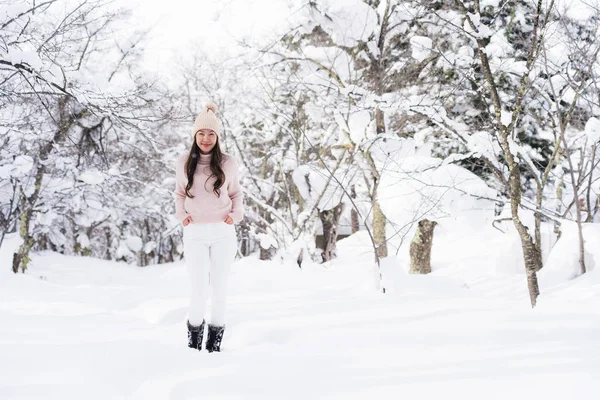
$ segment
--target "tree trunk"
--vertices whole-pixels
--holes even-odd
[[[410,245],[409,251],[411,263],[409,273],[414,274],[426,274],[431,273],[431,253],[434,229],[437,224],[437,222],[426,219],[419,221],[415,235]]]
[[[381,134],[385,133],[385,128],[384,113],[378,107],[375,111],[376,129],[377,134]]]
[[[243,225],[238,225],[238,232],[240,239],[240,252],[244,258],[250,254],[249,231],[249,230],[246,224],[241,224]]]
[[[112,234],[110,228],[111,227],[106,227],[104,230],[106,238],[106,251],[104,257],[105,260],[110,260],[112,259],[111,250],[112,238]],[[174,246],[171,238],[172,249]]]
[[[41,187],[42,179],[45,173],[45,168],[44,163],[56,144],[60,143],[60,140],[65,137],[70,127],[79,119],[88,114],[87,110],[83,110],[76,114],[70,113],[67,109],[67,104],[69,100],[66,96],[58,98],[58,107],[59,125],[52,139],[43,145],[38,154],[38,160],[35,181],[34,193],[30,197],[26,197],[21,187],[21,196],[20,236],[24,240],[17,253],[13,253],[13,272],[17,273],[19,269],[24,273],[30,260],[29,253],[35,243],[33,238],[29,233],[31,220],[38,197],[41,191]]]
[[[354,233],[358,232],[360,229],[359,217],[358,212],[355,208],[352,208],[351,213],[351,232]],[[353,184],[351,187],[351,191],[350,196],[351,194],[352,199],[356,199],[356,192],[355,187]]]
[[[597,207],[598,201],[596,201],[596,205],[592,207],[591,198],[591,192],[593,185],[594,179],[593,175],[594,169],[596,165],[596,158],[597,146],[596,144],[592,146],[591,170],[589,174],[588,181],[587,193],[586,197],[587,203],[587,208],[588,212],[585,221],[587,223],[593,222],[593,218]]]
[[[537,272],[543,267],[540,247],[533,242],[532,238],[527,229],[521,222],[519,217],[513,215],[513,222],[519,234],[521,241],[526,272],[527,276],[527,280],[530,297],[532,307],[536,306],[536,300],[540,293],[537,278]],[[516,201],[511,199],[511,201],[517,202]]]
[[[541,224],[541,213],[535,211],[534,217],[534,221],[535,229],[534,227],[535,242],[540,249],[542,248]],[[539,184],[538,189],[536,196],[536,207],[541,209],[543,198],[542,193],[543,195],[543,186]],[[540,263],[540,268],[544,267]]]
[[[562,175],[557,178],[556,191],[556,197],[558,201],[556,203],[556,211],[555,209],[557,215],[561,215],[562,211],[562,207],[561,206],[563,202],[563,188],[564,184],[563,179]],[[555,220],[554,225],[554,232],[556,235],[557,242],[560,238],[562,233],[561,230],[561,226],[559,222]]]
[[[323,262],[329,261],[336,257],[336,244],[340,217],[343,210],[343,203],[341,203],[332,209],[323,211],[319,211],[319,217],[322,223],[324,240],[323,241],[323,245],[322,258]]]
[[[376,254],[379,259],[387,257],[388,253],[387,249],[386,230],[386,218],[381,209],[375,194],[374,194],[372,202],[373,206],[373,225],[374,237],[376,248]]]
[[[261,260],[271,260],[272,256],[273,257],[275,250],[272,246],[268,248],[270,249],[265,249],[262,247],[260,247],[260,251],[259,258]]]
[[[376,257],[379,259],[387,257],[388,253],[387,249],[386,228],[387,219],[386,218],[382,211],[377,198],[377,191],[380,179],[380,175],[371,157],[372,166],[371,167],[374,173],[374,182],[372,198],[373,216],[373,227],[376,250]],[[384,113],[378,108],[375,109],[375,117],[377,134],[385,134],[385,130]],[[389,1],[387,6],[389,7]]]
[[[579,249],[579,262],[581,269],[581,274],[585,274],[587,272],[585,262],[585,250],[584,246],[585,242],[583,235],[583,230],[581,217],[581,213],[580,209],[577,209],[577,225],[578,229]]]
[[[509,191],[510,195],[512,219],[521,241],[525,266],[526,271],[528,288],[532,307],[535,307],[537,298],[540,294],[537,278],[537,273],[542,267],[541,247],[537,244],[533,242],[532,238],[527,229],[523,224],[519,217],[518,212],[520,206],[521,198],[520,175],[519,167],[511,158],[510,164]]]
[[[4,215],[1,211],[0,214],[0,249],[1,247],[6,234],[9,232],[9,221],[7,217],[6,219]],[[12,211],[12,207],[10,210]]]
[[[537,271],[542,268],[542,263],[541,252],[538,246],[533,243],[530,236],[527,233],[527,238],[521,237],[523,248],[523,252],[527,277],[527,281],[530,297],[532,307],[535,307],[537,298],[540,295],[537,277]]]
[[[579,184],[576,179],[574,173],[574,166],[571,157],[571,153],[565,138],[564,131],[561,134],[569,167],[572,187],[573,187],[573,201],[576,211],[576,221],[578,230],[579,248],[579,262],[581,269],[581,275],[586,273],[584,239],[582,229],[582,207],[581,200],[579,197]]]
[[[15,227],[14,225],[15,221],[13,214],[15,203],[18,199],[18,195],[17,186],[11,178],[11,182],[13,185],[12,190],[12,194],[11,199],[8,205],[8,212],[5,217],[4,212],[0,211],[0,249],[2,246],[2,244],[7,233],[14,231]]]
[[[29,197],[26,196],[22,189],[20,189],[21,205],[20,227],[19,231],[23,242],[16,253],[13,254],[13,262],[12,269],[15,274],[20,270],[24,273],[30,261],[29,253],[34,244],[34,238],[29,234],[31,218],[33,214],[33,210],[41,189],[41,185],[44,172],[44,165],[38,164],[35,180],[35,185],[33,194]]]
[[[524,94],[530,84],[529,75],[533,69],[534,63],[539,53],[539,40],[543,39],[542,29],[546,26],[547,20],[543,19],[542,0],[537,3],[537,12],[533,16],[534,24],[531,36],[531,43],[528,53],[526,65],[526,71],[521,77],[516,99],[512,105],[512,117],[510,123],[507,127],[502,118],[502,102],[493,72],[490,66],[488,55],[485,49],[488,43],[485,38],[477,38],[477,52],[481,62],[482,72],[489,87],[489,95],[494,108],[494,121],[498,129],[497,136],[509,171],[508,190],[511,203],[511,216],[515,227],[519,234],[522,246],[531,304],[534,308],[539,291],[536,272],[542,268],[541,247],[533,241],[527,229],[523,224],[518,213],[521,202],[521,177],[518,162],[509,141],[515,136],[515,127],[518,122],[522,109]],[[461,2],[455,2],[466,17],[466,21],[472,30],[478,30],[469,14],[469,9]],[[476,10],[479,11],[479,2],[475,2]]]

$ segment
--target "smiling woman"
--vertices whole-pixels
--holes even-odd
[[[233,157],[222,152],[220,148],[220,128],[215,105],[207,104],[196,118],[193,127],[194,137],[189,153],[179,157],[176,167],[176,183],[175,194],[176,216],[183,226],[184,254],[191,287],[191,295],[187,325],[188,329],[188,346],[201,351],[205,324],[205,308],[208,297],[209,283],[212,288],[211,312],[206,347],[209,352],[219,351],[225,327],[226,298],[229,270],[237,251],[237,239],[234,224],[240,222],[244,213],[242,190],[238,180],[238,165]]]
[[[217,137],[215,132],[209,129],[202,129],[197,132],[196,137],[197,144],[200,146],[201,152],[202,154],[209,153],[213,149],[216,143],[216,137]]]

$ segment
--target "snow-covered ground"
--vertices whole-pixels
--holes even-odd
[[[233,265],[228,324],[221,353],[196,352],[186,347],[187,276],[182,262],[143,268],[86,258],[68,257],[52,253],[37,254],[28,273],[12,275],[5,250],[0,260],[0,400],[40,399],[112,399],[346,399],[395,398],[430,399],[597,399],[600,376],[600,277],[597,270],[573,280],[564,280],[543,288],[537,308],[530,309],[524,275],[498,274],[484,263],[471,261],[471,267],[438,269],[428,276],[408,276],[398,265],[385,266],[386,295],[374,290],[374,275],[366,249],[353,237],[339,243],[341,257],[329,266],[307,265],[301,271],[294,263],[262,262],[250,257]]]

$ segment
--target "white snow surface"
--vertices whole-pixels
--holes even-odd
[[[422,36],[413,36],[410,40],[412,51],[412,57],[419,62],[423,61],[430,56],[432,48],[432,41],[430,38]]]
[[[388,219],[401,226],[405,226],[422,219],[430,219],[438,221],[448,218],[466,217],[471,221],[470,226],[477,226],[477,221],[485,222],[487,217],[493,217],[494,203],[497,193],[490,188],[478,177],[469,171],[459,166],[451,164],[442,164],[442,160],[429,157],[405,157],[394,165],[390,165],[382,175],[378,192],[380,204],[384,213]]]
[[[572,279],[582,274],[579,259],[578,232],[576,223],[564,220],[561,226],[562,236],[553,248],[543,270],[540,274],[540,279],[548,281],[552,283]],[[593,271],[600,263],[600,234],[600,224],[594,223],[582,224],[582,232],[584,239],[584,261],[587,271]]]
[[[259,239],[260,247],[266,250],[267,250],[272,247],[274,248],[278,248],[278,244],[276,239],[271,235],[262,233],[256,234]]]
[[[590,16],[595,14],[597,9],[597,1],[567,0],[556,0],[555,5],[556,9],[562,14],[566,16],[575,20],[586,20],[590,18]],[[546,3],[550,3],[547,0]]]
[[[26,176],[30,172],[34,165],[34,161],[32,157],[25,155],[18,155],[15,159],[13,165],[8,167],[6,177],[11,176],[17,178],[22,178]]]
[[[592,145],[597,144],[600,140],[600,119],[593,117],[588,120],[585,126],[585,131],[587,135],[589,140],[589,144]]]
[[[80,173],[79,179],[87,184],[92,185],[97,185],[101,184],[104,180],[104,178],[101,172],[97,170],[93,169],[95,170],[90,170],[86,171],[81,174]]]
[[[339,205],[345,193],[339,183],[344,184],[348,182],[348,175],[339,170],[336,174],[336,179],[329,179],[329,171],[315,166],[306,165],[302,165],[295,169],[292,175],[293,180],[303,198],[313,204],[319,199],[318,209],[322,211],[329,210]]]
[[[406,265],[389,257],[383,270],[386,295],[374,290],[375,274],[367,236],[361,233],[338,242],[340,258],[324,266],[305,262],[301,271],[293,260],[262,262],[252,257],[236,261],[232,268],[227,326],[221,354],[188,350],[185,324],[188,298],[187,276],[183,262],[143,267],[88,258],[68,257],[51,252],[36,254],[27,273],[14,275],[10,270],[10,257],[18,242],[11,237],[0,250],[0,398],[8,400],[201,399],[354,399],[407,397],[437,400],[441,398],[480,399],[596,399],[600,362],[600,277],[596,270],[577,278],[542,286],[536,309],[530,308],[524,275],[496,275],[484,239],[470,241],[472,253],[434,245],[435,262],[446,265],[427,276],[406,275]]]
[[[142,239],[138,236],[129,236],[126,241],[128,248],[133,251],[136,252],[140,251],[143,247],[143,243]]]

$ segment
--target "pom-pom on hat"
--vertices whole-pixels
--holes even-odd
[[[213,103],[207,103],[199,114],[194,121],[193,130],[194,137],[198,131],[202,129],[210,129],[214,131],[220,137],[220,132],[219,121],[216,116],[216,112],[217,108]]]

